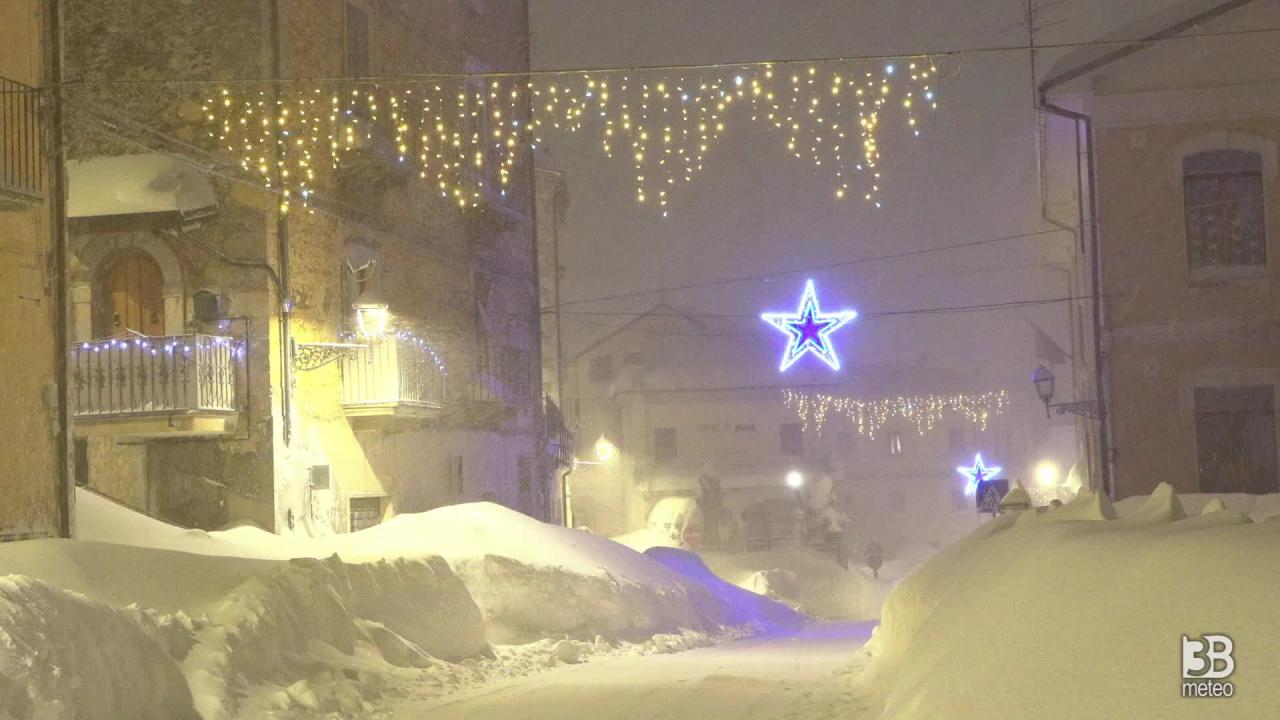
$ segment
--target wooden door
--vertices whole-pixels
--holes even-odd
[[[106,325],[104,335],[114,336],[131,335],[132,331],[151,336],[164,336],[164,312],[162,294],[162,274],[156,262],[144,254],[135,252],[116,258],[106,269],[103,275],[103,292],[107,310],[104,320]]]

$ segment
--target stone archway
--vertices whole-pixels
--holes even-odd
[[[74,258],[71,287],[74,340],[83,341],[93,339],[93,323],[94,281],[113,259],[131,252],[141,253],[155,262],[162,276],[161,297],[164,313],[164,335],[178,335],[184,333],[186,322],[185,284],[181,263],[177,255],[164,239],[146,231],[134,231],[86,235],[73,238],[71,250]]]

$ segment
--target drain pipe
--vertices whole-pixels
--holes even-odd
[[[1101,259],[1096,192],[1097,186],[1092,118],[1088,114],[1064,108],[1049,101],[1046,87],[1040,86],[1037,99],[1038,110],[1073,121],[1076,136],[1077,162],[1081,153],[1080,140],[1083,130],[1084,144],[1083,151],[1086,165],[1084,177],[1087,181],[1089,195],[1087,204],[1082,199],[1078,202],[1082,248],[1084,244],[1084,229],[1088,227],[1088,252],[1092,257],[1091,273],[1092,283],[1092,313],[1095,399],[1098,408],[1099,446],[1102,488],[1111,499],[1115,499],[1111,429],[1109,409],[1108,376],[1104,346],[1105,336],[1105,311],[1102,295],[1103,268]]]
[[[67,263],[68,232],[66,210],[68,185],[65,164],[66,135],[64,114],[63,57],[63,8],[60,0],[51,0],[45,4],[45,37],[48,44],[45,66],[49,74],[44,83],[54,88],[48,133],[51,177],[49,192],[52,249],[50,267],[53,306],[55,407],[57,434],[54,440],[58,499],[58,533],[63,538],[73,537],[74,529],[74,483],[72,467],[71,440],[72,427],[69,406],[69,343]]]

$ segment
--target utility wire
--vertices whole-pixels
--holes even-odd
[[[1081,295],[1072,297],[1038,298],[993,303],[934,307],[872,312],[859,315],[858,321],[895,317],[1007,311],[1091,299],[1094,295]],[[658,313],[618,313],[583,311],[566,311],[566,319],[613,331],[619,330],[623,327],[596,319],[611,316],[630,316],[634,318],[643,316],[681,318],[693,321],[704,320],[758,320],[758,315],[735,314],[683,313],[676,312]],[[683,331],[630,327],[624,331],[653,336],[713,338],[772,337],[776,334],[763,328],[736,332],[722,331]],[[1115,297],[1114,293],[1106,297]]]
[[[640,290],[582,299],[563,301],[554,306],[543,308],[543,312],[556,310],[556,308],[686,290],[720,286],[853,266],[875,262],[919,256],[993,244],[1010,240],[1036,237],[1065,232],[1060,227],[1025,233],[1013,234],[949,245],[827,263],[785,270],[733,277],[657,289]]]
[[[221,86],[293,83],[353,83],[362,84],[397,81],[425,81],[455,79],[549,76],[601,73],[637,73],[651,71],[671,71],[821,64],[846,62],[873,61],[1020,51],[1089,48],[1110,48],[1188,40],[1246,36],[1280,31],[1280,27],[1268,27],[1234,30],[1212,31],[1155,38],[1099,39],[1084,41],[1030,44],[1014,43],[967,47],[947,47],[903,53],[830,56],[777,60],[752,60],[703,63],[537,69],[513,71],[406,73],[357,77],[343,76],[254,79],[236,78],[210,79],[142,79],[72,80],[62,85],[217,85]]]

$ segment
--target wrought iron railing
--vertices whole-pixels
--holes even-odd
[[[343,394],[343,404],[348,407],[375,406],[402,404],[434,408],[444,407],[446,398],[446,372],[443,363],[426,341],[411,334],[397,334],[367,342],[341,359]]]
[[[40,95],[37,89],[0,76],[0,206],[12,204],[14,199],[25,200],[38,200],[44,195],[45,161],[43,156],[39,121]]]
[[[193,334],[189,335],[121,338],[78,343],[71,350],[72,406],[74,417],[84,418],[188,412],[236,412],[240,405],[240,378],[243,372],[245,347],[242,342],[226,337]]]

